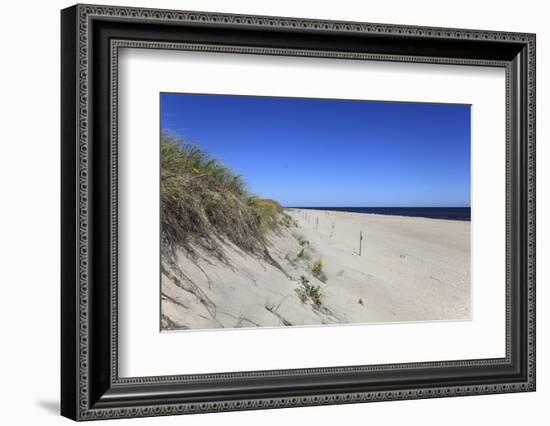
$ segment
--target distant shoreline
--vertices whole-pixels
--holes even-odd
[[[406,217],[412,217],[443,220],[451,220],[469,222],[471,221],[471,207],[321,207],[284,206],[285,209],[315,210],[322,211],[330,211],[354,213],[384,215]]]

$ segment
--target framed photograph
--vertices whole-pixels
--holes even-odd
[[[61,11],[62,85],[62,369],[61,412],[73,420],[84,420],[535,391],[535,34],[502,32],[84,5],[77,5]]]

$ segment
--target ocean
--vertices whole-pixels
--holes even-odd
[[[450,220],[471,221],[471,207],[291,207],[294,208],[318,210],[336,211],[360,213],[403,216]]]

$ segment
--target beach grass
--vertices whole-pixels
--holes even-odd
[[[165,250],[181,247],[192,255],[197,254],[198,247],[222,259],[224,255],[220,242],[229,242],[234,244],[246,253],[264,256],[268,253],[265,245],[267,234],[280,226],[278,218],[283,212],[281,205],[275,200],[258,198],[249,192],[242,177],[199,148],[173,135],[164,132],[161,137],[161,215],[163,246]]]
[[[323,297],[320,286],[311,284],[308,278],[303,275],[300,278],[300,286],[295,289],[295,291],[299,298],[302,304],[306,303],[308,299],[312,301],[314,305],[318,307],[321,306]]]
[[[323,263],[321,259],[319,259],[313,263],[311,270],[312,275],[316,278],[323,282],[327,282],[327,277],[324,271],[323,270]]]

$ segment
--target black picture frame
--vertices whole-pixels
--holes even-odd
[[[61,308],[61,414],[75,420],[83,420],[256,409],[528,391],[535,391],[535,34],[284,18],[87,5],[76,5],[61,11],[61,93],[62,107],[61,130],[62,251]],[[506,358],[366,366],[331,366],[315,369],[264,371],[187,376],[119,378],[117,366],[117,218],[116,121],[117,49],[124,46],[166,49],[190,48],[271,55],[290,55],[392,61],[494,66],[506,68],[506,156],[506,257]]]

